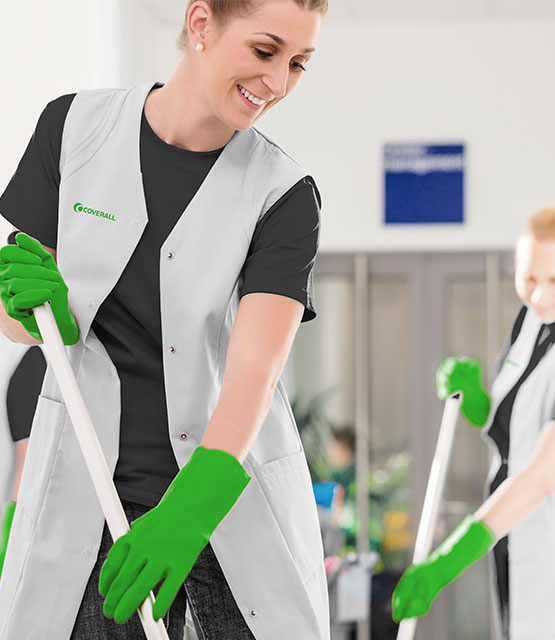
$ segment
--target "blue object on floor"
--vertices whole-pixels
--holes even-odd
[[[337,487],[337,483],[333,482],[313,482],[313,488],[315,496],[316,503],[329,510],[331,510],[335,489]]]

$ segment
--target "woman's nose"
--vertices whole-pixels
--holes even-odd
[[[541,306],[554,301],[549,299],[550,297],[553,298],[553,290],[550,294],[549,288],[542,284],[538,284],[534,289],[530,297],[530,301],[534,304]]]
[[[289,75],[289,71],[288,66],[280,65],[264,76],[263,81],[276,98],[283,98],[287,91],[287,83]]]

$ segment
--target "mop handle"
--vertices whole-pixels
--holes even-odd
[[[48,359],[53,369],[75,431],[82,452],[114,542],[120,537],[129,531],[129,524],[114,484],[93,424],[79,388],[49,302],[32,308],[41,334]],[[155,595],[151,592],[138,611],[147,640],[170,640],[161,618],[157,623],[152,616],[152,607]]]
[[[416,538],[412,564],[418,564],[424,561],[431,551],[433,536],[450,460],[459,410],[462,399],[462,392],[457,392],[449,397],[445,403],[438,439],[429,477],[420,521]],[[418,617],[403,619],[399,626],[397,640],[410,640],[414,638]]]

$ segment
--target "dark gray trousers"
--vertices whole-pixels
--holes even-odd
[[[255,640],[237,605],[209,542],[200,554],[167,613],[163,618],[170,640],[184,640],[186,608],[189,602],[198,640]],[[70,640],[138,640],[146,638],[137,612],[123,624],[118,624],[111,618],[106,618],[103,612],[104,599],[98,591],[100,571],[113,544],[106,522],[105,524],[99,554],[86,588]],[[127,501],[121,501],[129,523],[133,521],[149,511],[150,507]],[[156,595],[161,584],[152,590]]]

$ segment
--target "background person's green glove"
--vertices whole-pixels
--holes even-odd
[[[105,597],[104,614],[119,623],[127,621],[146,599],[150,591],[163,579],[153,610],[156,621],[165,615],[194,564],[220,522],[231,509],[251,479],[237,459],[227,452],[198,446],[187,463],[178,473],[157,506],[130,524],[130,531],[116,540],[102,568],[99,583],[99,593]]]
[[[441,363],[436,372],[436,387],[438,399],[445,401],[449,396],[458,391],[462,391],[463,397],[461,411],[470,424],[477,427],[483,427],[488,419],[490,408],[490,397],[483,385],[481,365],[476,358],[464,358],[448,357]]]
[[[431,604],[443,587],[452,581],[468,567],[487,553],[495,541],[495,536],[487,526],[473,515],[468,515],[458,526],[423,563],[410,566],[403,574],[393,594],[392,600],[394,621],[399,622],[405,618],[426,615]]]
[[[5,503],[2,515],[0,519],[0,575],[1,577],[7,547],[12,523],[16,506],[16,502],[12,501]]]
[[[33,338],[43,341],[33,313],[32,308],[51,300],[51,308],[65,345],[73,345],[79,341],[79,330],[74,317],[69,310],[68,301],[68,289],[53,257],[37,240],[21,232],[15,235],[18,245],[6,245],[0,249],[0,298],[8,315],[19,321]]]

